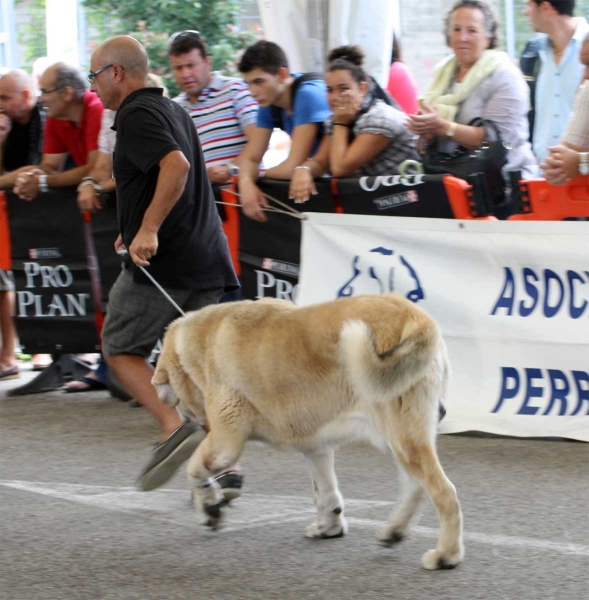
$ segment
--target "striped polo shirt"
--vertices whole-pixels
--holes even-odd
[[[227,164],[236,158],[242,151],[247,141],[244,130],[248,125],[256,125],[258,106],[257,102],[251,97],[247,86],[241,79],[224,76],[217,72],[212,73],[210,86],[202,91],[196,103],[192,104],[184,91],[173,100],[184,108],[192,119],[198,132],[205,160],[207,167]]]

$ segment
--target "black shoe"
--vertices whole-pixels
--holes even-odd
[[[215,479],[221,487],[225,502],[228,503],[237,498],[241,495],[241,490],[244,479],[243,473],[236,471],[227,471],[215,477]]]
[[[202,427],[193,423],[184,423],[171,434],[166,440],[155,447],[150,459],[137,480],[137,487],[142,491],[151,491],[165,484],[172,476],[183,462],[187,460],[205,437],[206,433]]]

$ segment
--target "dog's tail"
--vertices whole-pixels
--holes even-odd
[[[345,322],[340,334],[340,349],[348,378],[358,396],[376,402],[386,402],[405,393],[425,375],[426,371],[439,354],[443,344],[439,329],[433,320],[428,318],[411,320],[405,324],[398,344],[378,354],[375,336],[378,332],[373,333],[364,321],[356,320]]]

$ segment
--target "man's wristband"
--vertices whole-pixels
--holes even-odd
[[[336,125],[337,125],[350,128],[350,124],[349,123],[333,122],[334,127]]]

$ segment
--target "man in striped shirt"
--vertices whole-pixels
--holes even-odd
[[[169,60],[176,83],[182,89],[182,93],[174,98],[190,115],[196,127],[200,140],[209,177],[212,183],[221,185],[229,183],[231,166],[239,164],[239,157],[256,125],[258,105],[252,98],[246,84],[241,79],[226,77],[217,72],[211,72],[211,61],[204,38],[197,31],[182,31],[171,36],[169,43]]]

